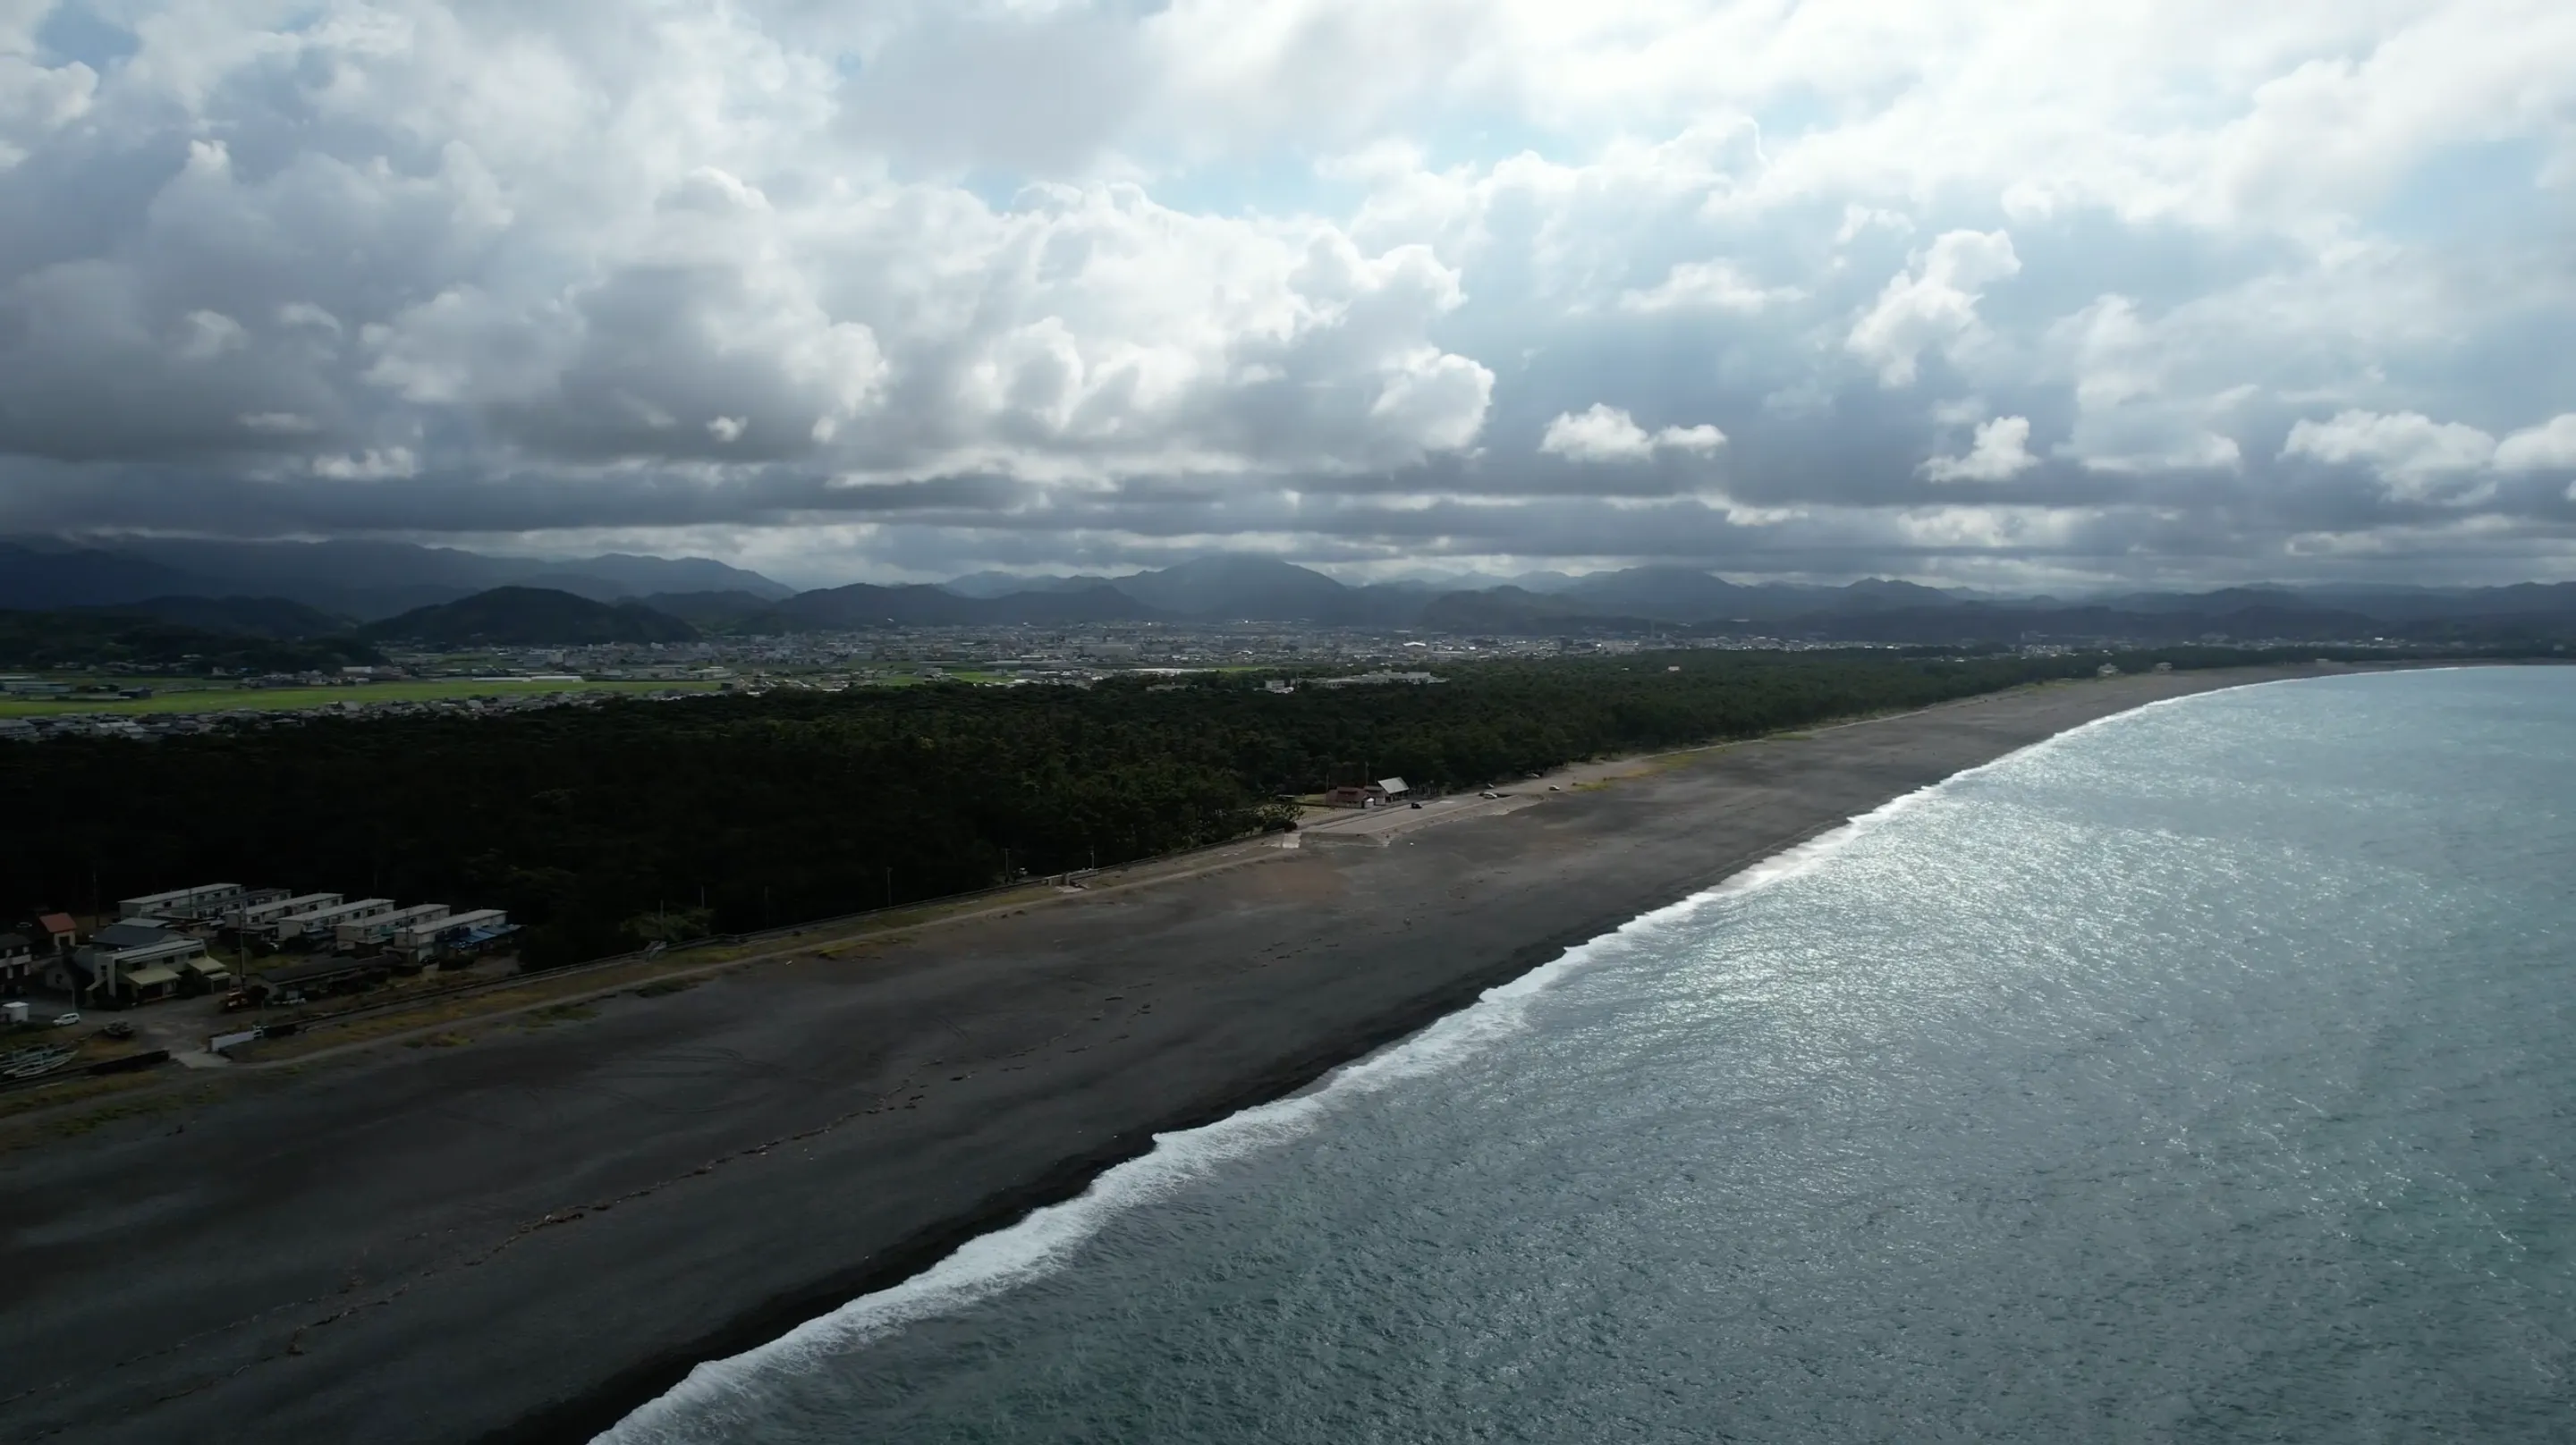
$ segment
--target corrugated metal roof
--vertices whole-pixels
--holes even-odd
[[[171,941],[181,936],[158,926],[129,921],[110,925],[93,935],[92,942],[116,949],[147,947]]]
[[[1377,786],[1389,794],[1398,794],[1409,791],[1406,781],[1399,776],[1379,780]]]

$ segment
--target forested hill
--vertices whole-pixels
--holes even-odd
[[[260,672],[330,669],[385,661],[376,648],[349,636],[325,636],[283,641],[254,627],[263,599],[168,598],[129,607],[64,609],[46,612],[0,611],[0,669],[91,668],[118,665],[190,670],[214,668]]]
[[[1467,788],[1590,756],[1736,737],[2093,671],[2099,658],[1932,660],[1877,653],[1702,652],[1457,668],[1444,683],[1265,692],[1253,677],[1209,675],[1179,688],[1118,681],[1090,689],[943,686],[615,704],[484,719],[412,718],[339,721],[139,743],[87,738],[0,746],[0,815],[38,825],[0,829],[1,906],[74,907],[208,879],[507,909],[528,926],[531,961],[566,961],[635,947],[663,904],[684,930],[737,931],[991,885],[1010,867],[1041,873],[1126,860],[1241,835],[1284,817],[1277,798],[1360,777],[1396,774],[1430,788]]]
[[[422,607],[368,626],[361,634],[372,640],[399,641],[446,647],[672,642],[695,640],[699,634],[689,623],[634,602],[602,603],[558,589],[505,585],[452,602]]]

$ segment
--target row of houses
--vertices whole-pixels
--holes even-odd
[[[185,992],[207,992],[230,986],[232,971],[209,955],[206,940],[150,918],[122,918],[80,941],[75,920],[63,913],[40,914],[32,926],[0,933],[0,994],[19,996],[41,988],[87,1003],[145,1002]]]
[[[219,883],[120,900],[119,911],[122,920],[217,926],[243,940],[278,946],[299,942],[348,948],[382,946],[414,956],[462,941],[467,934],[506,932],[509,926],[505,910],[479,909],[458,913],[445,903],[400,904],[385,896],[351,899],[334,892],[295,894],[286,889],[248,889],[234,883]]]
[[[210,944],[228,939],[235,955],[285,946],[382,959],[386,970],[416,968],[433,960],[481,953],[516,931],[502,909],[456,911],[443,902],[403,906],[388,898],[347,899],[336,893],[297,894],[284,888],[253,889],[232,883],[213,883],[119,900],[116,920],[80,941],[72,918],[46,913],[37,924],[48,945],[40,952],[25,932],[0,933],[0,992],[22,993],[37,985],[92,1005],[131,1005],[187,994],[236,991],[245,983]]]

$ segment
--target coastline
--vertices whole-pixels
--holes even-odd
[[[229,1094],[185,1119],[127,1122],[11,1159],[8,1248],[26,1349],[7,1410],[31,1438],[588,1439],[707,1360],[741,1352],[920,1270],[1036,1207],[1069,1199],[1167,1134],[1272,1100],[1423,1028],[1564,952],[1908,793],[2081,725],[2169,697],[2323,672],[2280,668],[2133,677],[2027,689],[1771,740],[1593,769],[1617,781],[1548,797],[1543,805],[1402,834],[1385,847],[1261,850],[1236,865],[925,930],[919,938],[764,965],[662,998],[619,998],[595,1016],[499,1025],[457,1048],[387,1050]]]

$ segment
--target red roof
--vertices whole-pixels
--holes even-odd
[[[77,932],[76,926],[71,916],[63,913],[42,914],[38,921],[40,926],[50,934],[68,934]]]

